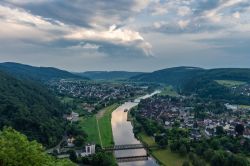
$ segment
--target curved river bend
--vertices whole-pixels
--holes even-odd
[[[138,105],[138,104],[141,99],[145,99],[150,97],[160,92],[161,91],[155,91],[154,93],[138,98],[133,102],[127,102],[118,107],[117,109],[113,111],[112,116],[111,122],[112,124],[113,137],[114,139],[115,145],[134,144],[140,144],[140,141],[135,138],[133,131],[133,127],[131,123],[132,122],[127,121],[127,113],[129,112],[124,112],[125,109],[130,109]],[[115,156],[118,157],[138,156],[142,156],[147,154],[145,149],[133,149],[131,150],[123,150],[115,151]],[[136,161],[131,162],[119,163],[120,166],[158,166],[153,158],[149,157],[149,159],[145,161]]]

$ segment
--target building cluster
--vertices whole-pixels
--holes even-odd
[[[250,84],[242,84],[244,85],[236,86],[232,87],[233,92],[237,94],[248,96],[250,96]]]
[[[178,126],[180,128],[184,128],[190,130],[190,139],[198,139],[203,136],[207,137],[211,137],[216,135],[216,128],[219,126],[223,127],[225,134],[236,136],[235,126],[238,124],[242,124],[245,128],[244,133],[244,137],[250,138],[250,123],[249,119],[250,115],[250,108],[243,108],[235,105],[225,104],[225,111],[218,113],[214,113],[210,108],[203,112],[204,116],[201,118],[196,116],[195,108],[196,104],[198,105],[202,103],[193,102],[192,100],[183,98],[176,98],[156,96],[152,98],[147,99],[140,102],[138,109],[140,116],[152,119],[162,123],[166,128],[170,128],[174,126]],[[203,105],[206,107],[206,104]]]
[[[60,79],[62,80],[50,82],[49,84],[50,88],[60,95],[64,95],[84,101],[83,105],[82,105],[84,109],[88,110],[90,112],[95,109],[96,104],[97,105],[101,105],[105,106],[110,104],[111,102],[118,101],[122,101],[129,98],[143,95],[145,92],[145,88],[134,84],[126,83],[118,83],[120,84],[107,82],[108,83],[102,82],[100,83],[92,81],[70,80]]]

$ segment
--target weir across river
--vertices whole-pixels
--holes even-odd
[[[105,147],[103,147],[104,152],[105,151],[117,151],[121,150],[138,149],[145,149],[148,153],[149,148],[156,148],[159,146],[146,146],[142,144],[127,144],[123,145],[117,145]],[[135,155],[123,157],[116,157],[116,160],[119,162],[126,162],[137,161],[148,160],[149,155],[148,154],[147,152],[146,155]]]

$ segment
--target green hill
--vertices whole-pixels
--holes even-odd
[[[173,86],[180,93],[188,95],[195,94],[203,98],[209,98],[221,100],[225,100],[233,103],[250,104],[250,97],[242,95],[238,93],[233,93],[232,90],[233,85],[239,86],[247,84],[250,84],[250,69],[232,68],[207,69],[196,68],[192,67],[176,67],[174,68],[164,69],[150,73],[138,75],[131,78],[132,81],[142,82],[146,82],[161,83]]]
[[[134,76],[141,74],[144,74],[141,72],[135,72],[119,71],[88,71],[86,72],[80,73],[76,73],[77,75],[87,77],[91,79],[98,80],[116,80],[127,79]]]
[[[18,80],[8,74],[0,71],[0,129],[4,126],[10,126],[28,136],[29,140],[36,140],[41,143],[47,146],[51,146],[56,144],[60,140],[62,136],[64,131],[64,127],[65,123],[63,118],[64,110],[61,105],[59,101],[45,88],[41,85],[25,81]]]
[[[169,68],[152,72],[152,73],[141,74],[130,78],[133,81],[145,82],[162,83],[171,85],[175,87],[181,87],[183,84],[184,83],[190,80],[196,75],[203,72],[204,70],[204,69],[193,67],[176,67],[172,68]]]
[[[55,68],[49,67],[36,67],[22,64],[9,62],[5,62],[7,63],[0,63],[0,70],[4,71],[7,73],[12,75],[17,78],[32,80],[37,81],[46,81],[54,79],[88,79],[85,77],[78,76],[69,72]]]

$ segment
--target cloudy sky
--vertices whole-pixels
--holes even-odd
[[[177,66],[195,66],[208,68],[221,67],[246,67],[250,68],[250,0],[0,0],[0,62],[11,61],[40,66],[51,66],[73,71],[100,70],[118,70],[141,71],[150,71],[163,68]]]

